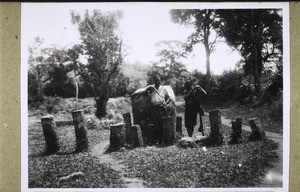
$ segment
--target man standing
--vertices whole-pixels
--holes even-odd
[[[152,119],[156,129],[155,131],[156,139],[158,140],[158,144],[162,145],[163,139],[163,117],[168,116],[167,111],[167,107],[171,99],[165,87],[161,85],[161,81],[159,77],[157,76],[153,76],[152,78],[154,82],[154,85],[150,85],[143,89],[132,94],[132,96],[139,94],[143,94],[145,93],[149,94],[151,103],[151,107],[150,107]]]
[[[203,132],[203,127],[202,116],[204,116],[204,112],[202,107],[201,104],[200,97],[202,94],[206,94],[205,90],[200,87],[201,86],[197,86],[194,88],[192,87],[192,83],[188,80],[185,84],[185,89],[183,93],[184,94],[185,106],[185,126],[187,130],[189,137],[193,137],[194,127],[197,123],[196,120],[198,112],[200,116],[200,124],[199,131],[203,133],[201,134],[204,135]]]
[[[204,116],[204,110],[202,106],[204,96],[208,94],[206,92],[200,85],[196,85],[195,89],[194,91],[197,98],[197,101],[196,105],[198,106],[198,110],[200,121],[200,125],[198,130],[200,133],[201,131],[203,136],[204,136],[203,125],[202,116]]]

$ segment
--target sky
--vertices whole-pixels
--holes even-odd
[[[124,11],[124,17],[121,22],[120,27],[124,41],[127,46],[127,50],[128,54],[125,59],[126,62],[131,63],[138,62],[148,64],[159,59],[156,56],[157,50],[156,43],[163,40],[176,40],[185,41],[188,36],[192,33],[193,29],[182,26],[172,22],[169,14],[170,6],[167,4],[156,4],[152,3],[144,4],[133,3],[121,4],[82,4],[76,3],[70,4],[66,3],[54,4],[28,3],[22,5],[22,58],[28,58],[28,52],[27,47],[33,43],[35,37],[40,37],[44,39],[44,45],[49,46],[54,45],[58,47],[69,47],[80,42],[80,36],[77,27],[71,23],[70,10],[80,13],[84,13],[87,8],[99,9],[109,11],[120,9]],[[220,74],[225,70],[234,69],[235,65],[241,58],[238,52],[232,50],[224,43],[220,43],[216,45],[216,50],[212,53],[210,58],[211,64],[211,70],[213,74]],[[204,46],[200,44],[195,46],[190,58],[184,61],[184,63],[189,71],[196,70],[206,73],[205,63],[206,59]],[[183,8],[182,3],[178,8]]]

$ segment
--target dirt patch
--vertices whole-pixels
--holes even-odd
[[[143,182],[141,179],[132,177],[128,177],[127,170],[126,166],[125,166],[121,164],[108,153],[106,152],[109,146],[109,141],[104,141],[95,146],[91,151],[91,154],[99,158],[101,164],[106,164],[112,168],[113,169],[121,173],[121,179],[125,182],[124,187],[129,188],[144,188]]]

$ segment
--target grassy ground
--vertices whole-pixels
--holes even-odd
[[[121,114],[125,110],[119,106],[127,106],[128,100],[124,100],[117,102],[112,98],[108,104],[109,108],[107,118],[100,120],[95,118],[93,114],[94,110],[93,103],[93,99],[84,99],[79,102],[80,106],[79,108],[84,110],[85,120],[85,124],[88,128],[89,151],[85,153],[74,153],[76,145],[74,126],[59,126],[55,128],[55,130],[59,138],[60,149],[56,155],[44,156],[45,148],[45,143],[40,120],[41,116],[48,114],[46,105],[42,106],[37,110],[29,109],[28,146],[28,155],[29,153],[28,164],[29,188],[108,188],[121,187],[124,185],[119,172],[108,166],[101,163],[97,157],[91,155],[90,151],[94,146],[100,142],[109,140],[109,135],[110,133],[108,129],[110,123],[116,123],[122,120]],[[64,100],[60,99],[55,99],[51,100],[57,104],[54,106],[55,112],[51,113],[53,116],[55,121],[66,121],[72,119],[70,112],[73,110],[74,99],[68,99]],[[61,182],[58,181],[60,177],[69,175],[76,172],[82,172],[86,175],[82,178],[78,178],[67,181]]]
[[[175,146],[165,147],[153,147],[139,148],[132,150],[124,150],[109,154],[126,166],[128,171],[128,176],[144,179],[146,187],[244,187],[257,186],[261,181],[268,168],[272,167],[277,158],[273,150],[277,146],[270,141],[247,142],[248,133],[243,133],[244,143],[236,145],[227,145],[230,133],[230,128],[224,126],[222,130],[224,135],[225,141],[224,145],[217,147],[208,147],[206,153],[200,146],[193,149],[182,149]],[[40,116],[47,114],[47,106],[42,106],[39,110],[29,109],[29,127],[28,131],[29,141],[29,160],[29,188],[80,188],[84,187],[91,188],[102,188],[123,187],[124,183],[121,179],[120,172],[115,170],[106,164],[101,163],[98,158],[92,155],[90,151],[84,153],[74,153],[75,147],[75,135],[73,126],[61,126],[56,128],[59,138],[59,143],[61,147],[57,155],[45,156],[43,154],[45,147],[44,139],[40,122]],[[109,132],[108,128],[110,123],[116,123],[122,121],[122,114],[131,111],[130,99],[119,98],[117,99],[110,99],[108,105],[108,115],[104,118],[100,120],[96,119],[93,114],[94,110],[94,104],[92,99],[88,99],[80,100],[80,108],[84,108],[85,122],[88,128],[88,132],[89,146],[90,150],[96,145],[101,142],[109,140]],[[74,99],[69,99],[61,100],[52,98],[48,105],[55,102],[52,114],[55,120],[71,120],[70,112],[74,109]],[[85,177],[63,182],[58,182],[58,178],[80,171],[85,174]],[[183,100],[179,98],[178,103],[177,111],[179,115],[183,115],[184,109]],[[207,116],[204,120],[206,127],[209,126]],[[195,130],[195,136],[199,136],[200,133]],[[182,132],[187,135],[184,127]],[[210,132],[207,128],[206,133]]]
[[[276,160],[276,155],[272,150],[276,148],[276,144],[270,141],[263,141],[249,142],[245,141],[241,144],[235,145],[225,145],[217,147],[211,147],[204,151],[201,147],[186,149],[182,149],[175,146],[165,147],[160,148],[152,147],[140,148],[123,152],[117,152],[113,154],[115,158],[119,160],[128,167],[128,174],[133,177],[143,178],[147,187],[155,188],[159,187],[168,188],[187,188],[194,187],[198,188],[227,187],[254,187],[260,184],[267,170]]]
[[[268,131],[282,134],[283,132],[283,117],[282,112],[278,106],[279,105],[274,105],[270,104],[262,105],[258,107],[252,107],[248,105],[239,105],[238,103],[234,103],[230,102],[232,103],[226,103],[215,106],[211,105],[207,106],[205,106],[206,112],[208,112],[213,109],[221,109],[221,114],[226,118],[234,120],[237,118],[241,118],[243,123],[249,125],[248,120],[252,118],[256,118],[261,124],[264,130]]]

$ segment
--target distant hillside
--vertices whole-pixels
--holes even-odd
[[[126,76],[133,80],[146,80],[147,78],[147,73],[149,65],[137,62],[136,62],[132,64],[128,63],[125,64],[121,67],[124,74]]]

